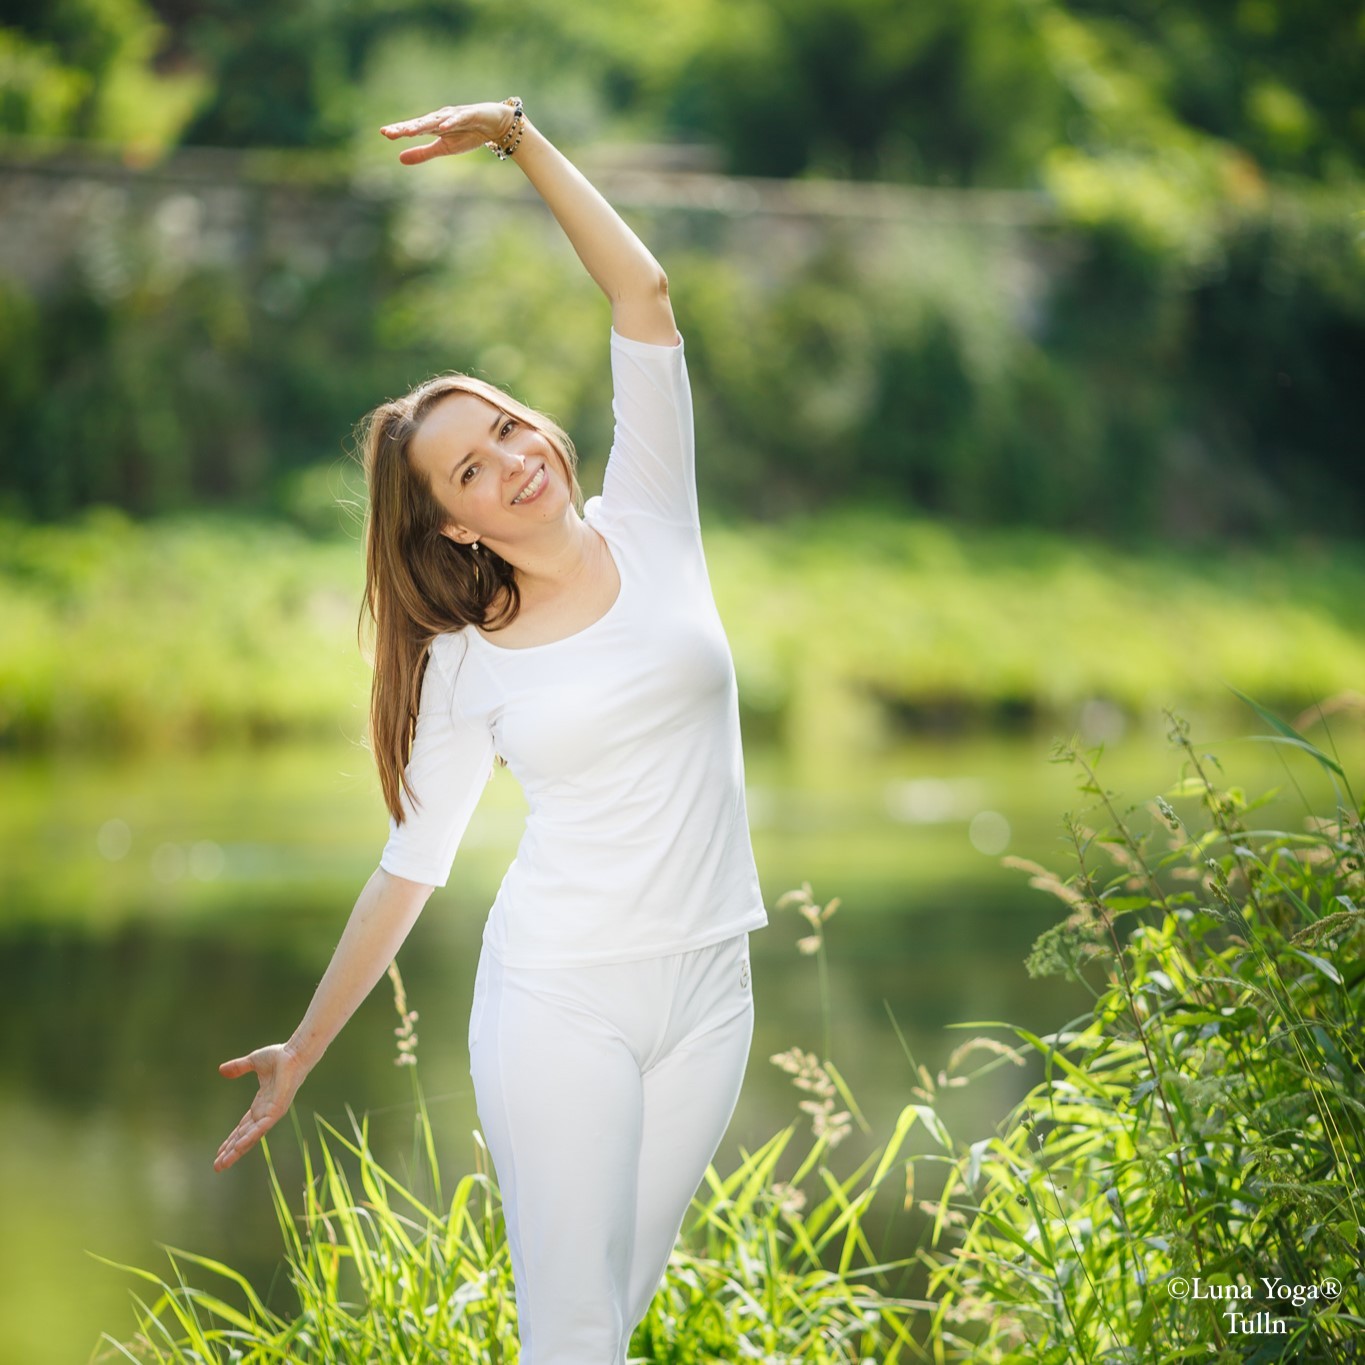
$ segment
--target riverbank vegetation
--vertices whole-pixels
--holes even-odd
[[[705,535],[711,575],[736,658],[749,733],[798,748],[824,742],[871,742],[900,730],[1073,721],[1083,704],[1097,700],[1135,716],[1151,711],[1162,696],[1215,710],[1230,703],[1229,684],[1251,691],[1292,712],[1365,678],[1365,557],[1357,551],[1133,551],[1036,532],[993,532],[864,512],[780,525],[713,525]],[[10,748],[179,746],[308,734],[362,734],[369,675],[355,635],[361,572],[359,534],[318,536],[283,522],[196,515],[138,523],[105,509],[63,526],[0,524],[0,608],[8,625],[0,644],[0,741]],[[346,476],[339,466],[316,477],[310,516],[323,516]]]
[[[1064,973],[1090,990],[1094,1007],[1046,1035],[982,1020],[936,1075],[905,1053],[908,1100],[888,1134],[873,1134],[836,1066],[838,1027],[822,990],[824,1037],[772,1057],[802,1091],[801,1116],[726,1173],[709,1170],[661,1289],[632,1342],[632,1357],[662,1365],[710,1361],[969,1362],[1122,1360],[1149,1365],[1201,1356],[1229,1363],[1246,1359],[1249,1335],[1265,1361],[1339,1360],[1365,1326],[1361,1165],[1365,1150],[1365,1071],[1360,1054],[1365,994],[1365,811],[1334,755],[1253,703],[1272,741],[1321,765],[1336,798],[1293,831],[1256,828],[1257,803],[1228,782],[1178,717],[1170,717],[1180,776],[1169,790],[1133,807],[1104,787],[1094,756],[1062,746],[1054,757],[1075,765],[1085,808],[1063,821],[1074,858],[1065,875],[1031,863],[1018,869],[1063,904],[1064,919],[1040,938],[1028,963],[1030,973]],[[234,1269],[194,1253],[171,1251],[172,1276],[133,1270],[154,1292],[136,1299],[137,1335],[103,1338],[100,1361],[269,1361],[513,1361],[511,1275],[494,1174],[480,1145],[474,1170],[444,1193],[434,1135],[414,1072],[414,1179],[381,1168],[359,1120],[348,1135],[320,1121],[317,1163],[307,1142],[301,1213],[268,1164],[295,1301],[269,1303]],[[959,1088],[1002,1066],[1030,1066],[1042,1077],[992,1134],[957,1134],[945,1117]],[[824,967],[836,903],[818,904],[807,886],[778,903],[807,922],[800,948]],[[917,1253],[887,1264],[873,1248],[886,1213],[919,1229]],[[398,1062],[415,1061],[413,1018],[399,989]]]

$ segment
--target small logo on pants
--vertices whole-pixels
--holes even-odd
[[[741,987],[747,987],[749,980],[749,965],[747,960],[742,963],[740,973],[740,981]]]

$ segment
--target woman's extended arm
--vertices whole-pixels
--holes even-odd
[[[520,139],[513,158],[552,211],[583,264],[611,303],[614,329],[623,337],[660,345],[676,344],[678,336],[668,295],[666,275],[650,252],[596,189],[523,115]],[[436,140],[400,153],[403,164],[416,164],[444,155],[458,154],[503,139],[511,124],[514,110],[501,102],[446,107],[423,117],[385,126],[381,132],[392,140],[434,132]]]
[[[222,1064],[218,1070],[231,1079],[255,1070],[258,1075],[258,1092],[252,1104],[218,1151],[213,1167],[220,1171],[232,1165],[286,1113],[304,1079],[343,1026],[384,973],[418,917],[433,889],[377,869],[360,893],[338,945],[301,1023],[287,1043],[270,1045]]]

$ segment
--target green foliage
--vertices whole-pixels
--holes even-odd
[[[1224,783],[1173,715],[1170,735],[1184,757],[1181,780],[1153,803],[1147,829],[1100,782],[1093,759],[1062,743],[1054,758],[1077,765],[1096,825],[1065,818],[1076,869],[1067,877],[1009,858],[1067,907],[1067,918],[1037,944],[1029,970],[1066,973],[1091,988],[1093,1009],[1047,1037],[1001,1023],[1012,1041],[978,1035],[955,1049],[937,1075],[910,1059],[916,1081],[887,1138],[850,1173],[837,1174],[830,1154],[864,1118],[833,1062],[794,1048],[773,1058],[806,1094],[811,1139],[784,1176],[799,1125],[790,1124],[724,1176],[711,1167],[662,1286],[632,1340],[632,1357],[658,1365],[758,1359],[813,1362],[1122,1361],[1152,1365],[1195,1359],[1335,1362],[1365,1328],[1361,1168],[1365,1147],[1365,910],[1365,815],[1341,764],[1321,746],[1244,696],[1273,732],[1259,738],[1309,755],[1329,778],[1336,803],[1297,834],[1248,825],[1258,804]],[[414,1161],[430,1194],[405,1186],[375,1158],[364,1121],[348,1137],[319,1119],[320,1165],[306,1144],[302,1215],[294,1214],[265,1151],[296,1307],[269,1306],[236,1270],[204,1257],[171,1250],[172,1279],[124,1266],[157,1290],[151,1303],[136,1297],[137,1336],[123,1344],[106,1334],[98,1360],[216,1361],[515,1360],[515,1311],[504,1225],[485,1151],[445,1201],[434,1136],[414,1070]],[[941,1115],[952,1090],[1033,1056],[1044,1076],[991,1135],[964,1143]],[[927,1298],[908,1299],[891,1282],[907,1263],[877,1264],[866,1231],[873,1197],[903,1183],[905,1208],[922,1215]],[[825,929],[838,901],[819,906],[807,885],[778,903],[798,910],[813,932],[797,946],[824,965]],[[415,1065],[412,1016],[394,970],[400,1064]],[[213,1275],[220,1293],[189,1282],[183,1265]],[[912,1157],[908,1142],[921,1132],[929,1149]]]
[[[968,1145],[949,1162],[927,1259],[939,1360],[1116,1360],[1162,1362],[1190,1359],[1211,1341],[1218,1361],[1241,1360],[1254,1343],[1264,1360],[1340,1360],[1365,1325],[1365,1282],[1359,1271],[1365,1222],[1360,1174],[1365,1147],[1365,1066],[1360,1052],[1365,994],[1365,815],[1339,763],[1288,725],[1256,707],[1278,732],[1264,738],[1309,752],[1331,778],[1337,800],[1330,815],[1310,816],[1302,833],[1257,829],[1246,820],[1257,804],[1227,785],[1173,717],[1172,736],[1185,758],[1180,783],[1155,802],[1151,829],[1142,830],[1101,785],[1092,763],[1067,745],[1056,756],[1078,764],[1099,822],[1066,821],[1076,869],[1066,878],[1027,863],[1034,885],[1064,901],[1069,916],[1037,944],[1029,970],[1063,972],[1093,989],[1091,1012],[1048,1037],[1009,1030],[1044,1065],[1045,1077],[992,1136]],[[1250,1286],[1252,1301],[1209,1299],[1209,1287]],[[1317,1290],[1297,1299],[1270,1294],[1262,1278]],[[1261,1309],[1281,1325],[1248,1337],[1246,1323]],[[1225,1313],[1230,1301],[1244,1315],[1243,1326]]]
[[[374,58],[390,39],[419,35],[428,46],[477,50],[485,60],[468,74],[480,85],[496,73],[555,104],[576,86],[603,92],[598,127],[607,112],[719,145],[732,171],[782,176],[817,173],[969,185],[1033,183],[1048,151],[1069,146],[1088,154],[1205,142],[1236,145],[1268,172],[1340,178],[1365,152],[1359,74],[1364,39],[1352,8],[1328,0],[1150,4],[1142,0],[958,0],[947,6],[908,7],[893,0],[692,0],[610,0],[579,8],[537,0],[444,4],[428,0],[322,0],[284,7],[261,0],[220,0],[189,6],[133,0],[59,0],[11,7],[9,111],[2,126],[14,131],[89,131],[91,102],[135,70],[149,92],[173,70],[194,70],[200,81],[193,118],[177,121],[187,142],[239,146],[342,146],[353,134]]]
[[[0,734],[7,740],[108,745],[171,744],[335,730],[362,710],[367,674],[352,633],[358,610],[361,568],[358,552],[349,543],[311,544],[289,527],[216,523],[207,518],[166,525],[151,534],[114,511],[90,514],[81,525],[39,530],[9,524],[1,551],[6,640],[0,653]]]
[[[1266,171],[1335,179],[1360,164],[1365,147],[1360,74],[1365,45],[1358,12],[1329,0],[1217,0],[1213,3],[1150,4],[1145,0],[1084,0],[1078,4],[1053,7],[1056,14],[1069,10],[1105,50],[1100,62],[1109,81],[1120,68],[1136,72],[1182,126],[1238,147]],[[1089,112],[1109,116],[1101,131],[1117,145],[1130,135],[1124,107],[1103,103],[1103,88],[1091,88],[1101,99],[1087,100]]]
[[[374,46],[393,29],[426,24],[454,37],[467,33],[471,6],[422,0],[364,0],[318,0],[306,5],[279,5],[266,0],[211,0],[184,17],[175,36],[186,52],[211,73],[211,92],[184,133],[191,144],[222,146],[323,147],[342,145],[354,129],[352,105],[364,60]]]
[[[824,173],[969,185],[1033,183],[1048,151],[1071,147],[1087,154],[1234,145],[1266,171],[1336,178],[1359,170],[1365,145],[1359,77],[1365,40],[1353,9],[1324,0],[1302,5],[1276,0],[1149,4],[1144,0],[960,0],[948,6],[909,7],[880,0],[790,0],[777,6],[744,0],[713,9],[671,48],[670,120],[705,133],[726,149],[731,169],[769,175]]]
[[[159,154],[179,138],[195,102],[205,89],[203,72],[157,63],[170,36],[144,0],[22,0],[7,6],[4,26],[0,28],[0,132],[51,139],[80,137],[120,143],[137,157]]]
[[[346,1362],[513,1362],[518,1358],[510,1255],[495,1176],[479,1137],[476,1171],[459,1179],[447,1203],[426,1104],[414,1069],[414,1157],[424,1163],[430,1195],[407,1187],[375,1158],[365,1121],[353,1121],[350,1137],[318,1118],[319,1161],[304,1141],[303,1212],[294,1214],[263,1143],[296,1308],[269,1307],[237,1271],[209,1258],[167,1248],[172,1279],[135,1267],[119,1266],[155,1287],[152,1301],[135,1296],[136,1335],[122,1343],[106,1333],[94,1359],[189,1363]],[[887,1144],[848,1176],[830,1170],[831,1133],[813,1137],[786,1182],[774,1175],[797,1130],[792,1123],[723,1177],[712,1166],[661,1288],[633,1338],[631,1356],[663,1365],[762,1359],[852,1365],[872,1357],[891,1365],[904,1358],[911,1305],[876,1288],[889,1267],[873,1268],[861,1222],[877,1189],[893,1170],[917,1115],[908,1108]],[[219,1292],[188,1282],[184,1264],[212,1275]],[[802,1185],[820,1190],[807,1208]]]
[[[62,64],[50,45],[32,41],[11,30],[0,30],[0,69],[4,76],[0,91],[0,117],[6,130],[36,136],[51,136],[67,132],[90,82],[85,73]]]
[[[747,722],[797,753],[824,746],[844,713],[871,710],[872,728],[950,708],[984,721],[1004,711],[1042,717],[1064,713],[1097,696],[1140,714],[1160,694],[1211,707],[1226,703],[1225,681],[1296,706],[1349,688],[1365,669],[1360,613],[1365,597],[1365,565],[1358,556],[1120,554],[1099,545],[1030,534],[987,534],[864,512],[771,526],[708,526],[706,555],[735,654]],[[363,501],[353,468],[340,460],[293,484],[287,498],[305,524],[331,533],[314,539],[290,525],[195,516],[138,524],[106,508],[74,524],[45,528],[0,520],[0,611],[10,626],[0,641],[0,743],[29,746],[172,746],[284,734],[361,733],[368,676],[355,636],[363,565],[357,530]]]
[[[1365,362],[1365,260],[1359,229],[1365,35],[1348,5],[1233,0],[969,0],[918,8],[884,0],[618,0],[586,6],[330,0],[149,6],[147,0],[60,0],[19,6],[0,33],[0,131],[115,141],[137,165],[174,143],[309,149],[271,175],[257,161],[215,171],[207,193],[133,178],[92,191],[79,240],[41,286],[5,282],[0,358],[22,360],[0,393],[0,444],[26,452],[0,475],[0,491],[25,511],[51,517],[106,499],[144,514],[200,500],[268,501],[274,473],[327,457],[367,406],[444,366],[480,368],[539,393],[586,443],[604,439],[605,367],[591,340],[594,296],[553,231],[520,209],[514,222],[475,199],[482,222],[448,199],[350,193],[349,172],[392,173],[393,150],[375,131],[394,111],[519,89],[559,141],[591,147],[620,138],[706,139],[734,172],[1043,190],[1059,215],[1053,226],[1003,232],[982,203],[935,227],[933,202],[906,199],[896,217],[748,225],[748,212],[661,215],[645,232],[669,268],[707,417],[701,458],[714,504],[770,516],[862,496],[969,519],[1171,535],[1355,534],[1365,516],[1353,383]],[[433,186],[447,166],[400,182]],[[299,182],[331,178],[330,187],[302,196]]]
[[[103,1360],[294,1362],[401,1360],[414,1363],[452,1359],[495,1362],[508,1359],[503,1342],[515,1323],[509,1254],[492,1179],[481,1172],[460,1179],[447,1206],[442,1199],[429,1117],[414,1075],[419,1151],[430,1158],[435,1199],[420,1198],[380,1165],[370,1147],[367,1122],[354,1122],[352,1139],[319,1118],[320,1164],[315,1168],[311,1147],[304,1141],[303,1212],[294,1216],[265,1142],[263,1147],[298,1311],[288,1317],[268,1307],[239,1273],[211,1259],[168,1248],[175,1281],[167,1282],[147,1271],[122,1266],[157,1287],[158,1297],[149,1304],[137,1297],[137,1336],[125,1344],[104,1338],[112,1350],[97,1354]],[[235,1302],[185,1281],[181,1260],[212,1273]]]
[[[709,507],[771,517],[869,500],[985,524],[1011,521],[1130,537],[1352,533],[1365,515],[1365,487],[1354,451],[1353,375],[1365,364],[1365,266],[1342,195],[1281,196],[1217,211],[1145,162],[1073,161],[1055,171],[1080,230],[1010,230],[971,221],[772,223],[754,238],[743,214],[653,215],[641,227],[668,265],[698,406],[700,484]],[[463,196],[361,197],[335,187],[299,188],[300,166],[273,170],[253,160],[220,199],[153,180],[86,186],[91,206],[53,285],[4,284],[0,443],[24,454],[0,471],[0,488],[18,510],[51,518],[105,500],[145,515],[206,501],[261,506],[278,500],[278,477],[335,456],[365,409],[441,368],[479,371],[560,418],[577,439],[591,475],[609,441],[609,386],[602,301],[548,221],[490,193],[476,173]]]
[[[670,120],[722,146],[732,172],[762,175],[818,174],[961,185],[1029,184],[1038,159],[1056,137],[1066,111],[1065,94],[1049,76],[1027,7],[995,0],[967,0],[953,5],[911,7],[888,0],[794,0],[782,5],[742,0],[711,8],[709,27],[698,26],[691,52],[673,55],[678,69],[666,108]]]

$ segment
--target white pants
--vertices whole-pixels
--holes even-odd
[[[754,1024],[747,933],[698,950],[624,963],[553,969],[505,967],[485,946],[479,959],[469,1031],[470,1061],[481,1128],[494,1164],[504,1207],[518,1312],[522,1365],[623,1365],[632,1331],[644,1316],[662,1278],[689,1206],[732,1116],[747,1062]]]

